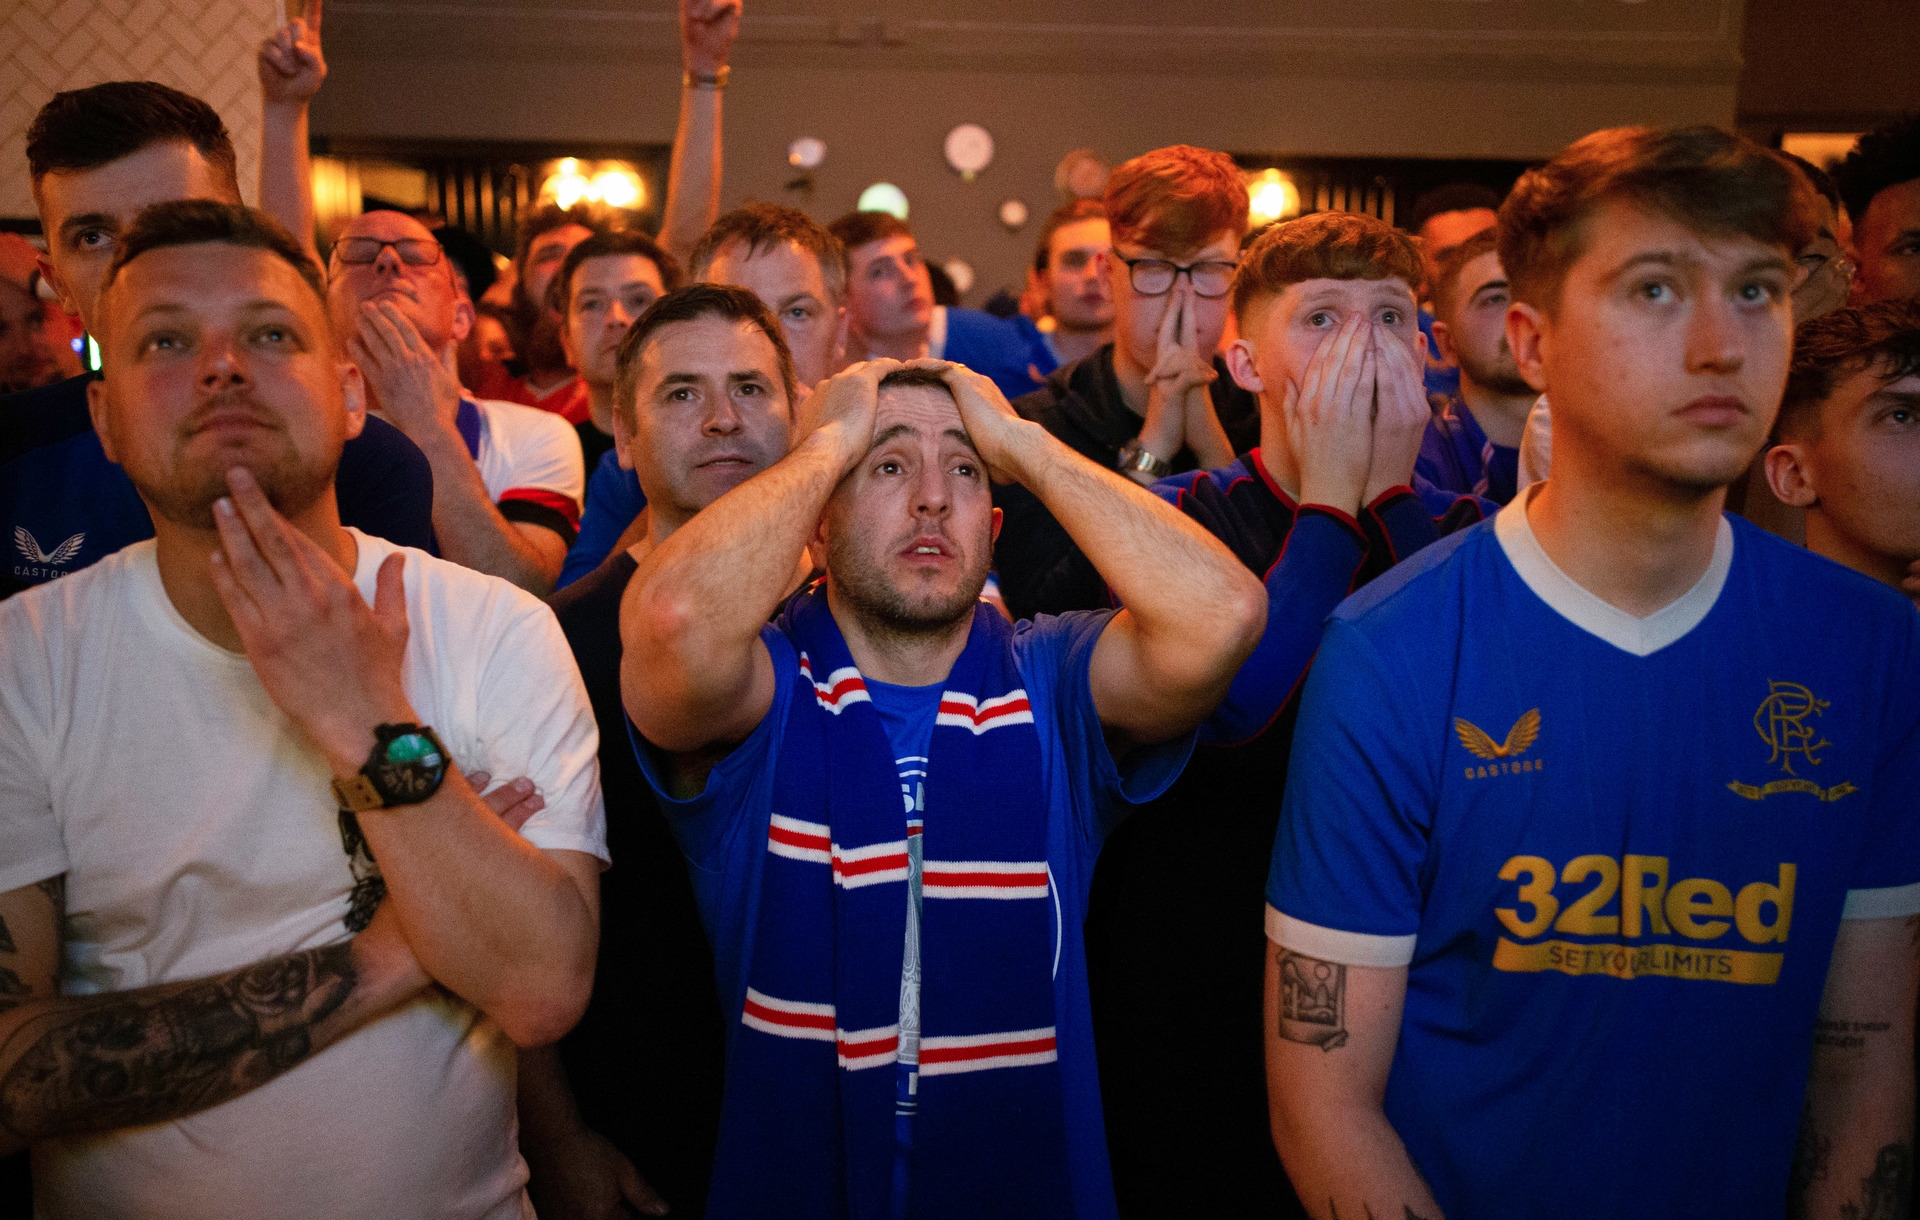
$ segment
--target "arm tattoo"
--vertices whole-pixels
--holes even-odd
[[[1841,1204],[1842,1220],[1908,1220],[1911,1214],[1913,1178],[1912,1148],[1906,1143],[1893,1143],[1880,1148],[1872,1173],[1861,1180],[1861,1192],[1857,1202]]]
[[[245,1093],[299,1064],[315,1051],[315,1027],[340,1008],[355,987],[356,975],[349,942],[258,963],[229,974],[195,982],[60,1002],[47,1015],[28,1022],[0,1050],[0,1064],[11,1062],[0,1076],[0,1125],[29,1141],[179,1118]]]
[[[1314,959],[1283,948],[1276,955],[1279,975],[1277,1033],[1281,1039],[1316,1046],[1329,1052],[1343,1046],[1347,1040],[1344,1018],[1346,966]]]
[[[5,965],[0,965],[0,1013],[8,1011],[25,1002],[30,997],[32,988],[22,981],[14,970]],[[0,953],[15,955],[18,950],[4,919],[0,917]]]

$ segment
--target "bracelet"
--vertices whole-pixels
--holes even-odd
[[[1172,473],[1173,468],[1171,463],[1154,455],[1138,442],[1137,438],[1124,447],[1117,454],[1116,469],[1130,475],[1143,474],[1152,479],[1158,479]]]
[[[700,74],[689,71],[683,73],[683,88],[705,88],[715,90],[725,90],[730,74],[730,66],[722,66],[714,74]]]

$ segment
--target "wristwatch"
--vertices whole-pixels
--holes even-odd
[[[725,90],[730,76],[730,65],[723,65],[711,74],[683,71],[683,88],[704,88],[714,90]]]
[[[438,790],[450,765],[445,747],[430,727],[407,723],[378,725],[375,729],[376,744],[361,771],[346,781],[334,780],[332,787],[341,808],[352,813],[424,802]]]
[[[1171,463],[1156,456],[1142,446],[1136,438],[1118,451],[1116,469],[1125,474],[1144,474],[1156,479],[1164,477],[1172,472],[1173,468]]]

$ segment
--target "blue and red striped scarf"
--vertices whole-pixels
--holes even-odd
[[[750,936],[745,1004],[730,1040],[719,1152],[708,1207],[709,1216],[885,1219],[891,1211],[901,976],[907,901],[907,828],[892,747],[828,607],[824,587],[797,596],[777,622],[798,650],[800,673],[777,752],[772,817]],[[1072,1213],[1061,1082],[1055,1044],[1053,907],[1046,853],[1048,819],[1040,737],[1013,656],[1011,626],[983,604],[945,687],[930,745],[923,834],[919,1099],[909,1173],[909,1216],[1066,1216]]]

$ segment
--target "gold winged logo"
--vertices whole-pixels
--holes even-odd
[[[1489,760],[1512,758],[1524,753],[1537,740],[1540,731],[1541,717],[1539,709],[1535,708],[1522,715],[1511,728],[1503,743],[1497,743],[1488,733],[1465,719],[1459,718],[1454,719],[1455,731],[1464,747],[1475,756]]]

